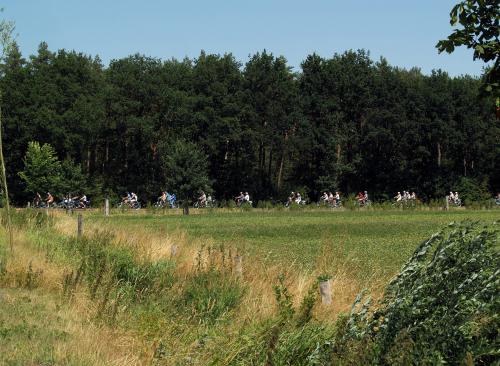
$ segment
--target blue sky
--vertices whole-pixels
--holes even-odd
[[[311,0],[307,1],[285,0],[207,0],[175,1],[145,0],[141,1],[119,0],[0,0],[0,5],[4,7],[3,17],[16,22],[17,40],[25,57],[36,52],[39,42],[46,41],[52,51],[63,48],[101,57],[106,66],[110,60],[138,53],[165,59],[172,58],[197,57],[202,49],[209,53],[231,53],[241,62],[246,62],[249,55],[265,49],[277,55],[283,55],[296,71],[307,55],[315,52],[325,57],[351,49],[367,49],[375,61],[381,56],[386,57],[390,64],[407,68],[418,66],[425,73],[440,68],[454,75],[467,74],[480,75],[484,63],[472,61],[472,51],[460,48],[452,55],[438,54],[435,45],[438,40],[446,37],[452,31],[449,22],[449,11],[458,0],[343,0]]]

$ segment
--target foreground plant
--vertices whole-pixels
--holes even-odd
[[[498,337],[500,306],[500,256],[498,251],[499,235],[497,226],[483,227],[476,223],[466,222],[461,224],[453,224],[421,244],[399,274],[389,285],[378,309],[370,316],[368,305],[353,313],[348,321],[342,338],[334,341],[334,357],[361,347],[367,359],[376,364],[459,364],[464,362],[470,364],[490,364],[498,359]]]

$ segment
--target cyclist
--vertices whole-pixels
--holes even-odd
[[[361,207],[364,203],[365,197],[362,192],[361,193],[360,191],[356,197],[357,200]]]
[[[122,203],[123,204],[129,204],[130,206],[131,198],[131,194],[128,192],[126,192],[126,196],[125,197],[121,197]]]
[[[323,202],[323,203],[327,204],[329,200],[329,197],[327,192],[325,191],[322,196],[321,199]]]
[[[36,192],[35,198],[34,201],[34,207],[40,207],[40,206],[42,202],[42,198],[40,194],[38,193],[40,192]]]
[[[402,200],[402,196],[401,196],[400,192],[397,192],[397,194],[394,198],[396,202],[400,202]]]
[[[129,203],[131,207],[135,207],[136,206],[138,202],[138,198],[136,194],[137,193],[131,192],[129,200]]]
[[[340,205],[341,201],[340,196],[338,191],[337,190],[334,197],[335,201],[335,205],[338,206]]]
[[[160,208],[164,208],[167,206],[167,202],[169,198],[169,196],[168,192],[164,191],[162,191],[160,196],[158,197],[157,201],[156,206]]]
[[[242,193],[244,192],[240,192],[240,194],[236,197],[235,198],[236,203],[239,207],[242,204],[245,197],[246,196]]]
[[[251,204],[250,197],[248,192],[245,192],[243,200],[243,202],[246,202]]]
[[[79,202],[79,207],[82,208],[86,208],[88,204],[87,196],[84,194],[80,197]]]
[[[329,205],[333,205],[334,203],[334,197],[331,191],[329,191],[327,195],[328,195],[328,199],[327,201]]]
[[[48,208],[49,207],[50,207],[52,203],[53,205],[54,199],[54,197],[49,193],[51,192],[47,192],[46,204]]]
[[[175,207],[176,201],[176,194],[174,193],[169,196],[168,195],[168,191],[167,193],[167,198],[170,204],[170,207],[173,208]]]
[[[206,207],[207,197],[204,191],[201,191],[201,193],[199,197],[198,198],[199,207]]]
[[[296,204],[300,204],[302,200],[301,196],[299,192],[297,192],[295,198],[295,202]]]

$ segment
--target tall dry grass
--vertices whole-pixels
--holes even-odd
[[[65,273],[69,270],[68,266],[48,260],[43,255],[36,244],[29,239],[23,231],[15,229],[14,234],[16,238],[16,250],[10,253],[4,269],[4,273],[0,278],[0,288],[8,289],[10,295],[1,297],[3,302],[14,302],[18,297],[31,298],[34,306],[39,303],[55,318],[61,320],[63,326],[58,330],[69,335],[54,344],[54,358],[62,364],[68,361],[68,354],[74,360],[85,361],[85,364],[98,365],[142,365],[151,354],[150,345],[138,335],[95,321],[96,303],[90,299],[86,290],[78,286],[69,302],[62,298],[62,285],[61,280]],[[35,314],[29,318],[35,325],[39,319]]]
[[[344,239],[333,243],[330,239],[325,237],[313,271],[302,270],[299,265],[290,264],[285,267],[281,264],[272,264],[257,255],[246,255],[245,246],[241,241],[232,245],[226,245],[226,249],[233,257],[238,253],[243,254],[243,274],[242,279],[247,289],[238,312],[238,321],[264,320],[276,312],[276,304],[273,286],[281,274],[285,274],[290,291],[293,295],[294,303],[298,305],[304,297],[308,290],[318,282],[318,277],[327,273],[331,278],[332,296],[332,305],[317,304],[314,309],[314,316],[321,321],[334,322],[338,315],[349,311],[356,296],[364,289],[368,289],[373,298],[381,297],[385,284],[375,272],[368,280],[361,282],[354,274],[360,269],[354,257],[348,254]],[[180,277],[192,274],[200,255],[200,248],[218,248],[213,239],[193,239],[180,229],[164,232],[160,228],[156,234],[145,228],[117,227],[103,219],[86,221],[84,230],[88,233],[103,231],[112,233],[114,245],[132,250],[138,261],[157,261],[163,259],[172,259],[172,246],[175,252],[176,272]],[[58,213],[55,228],[64,235],[76,235],[76,217]],[[201,259],[205,265],[211,260],[209,251],[204,250]]]

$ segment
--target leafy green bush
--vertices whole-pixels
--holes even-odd
[[[453,191],[458,192],[462,200],[466,205],[470,205],[474,202],[483,202],[492,198],[488,190],[487,181],[480,182],[473,178],[467,177],[460,177],[460,178],[453,187]]]
[[[371,354],[371,364],[459,364],[468,360],[476,364],[491,364],[498,356],[498,337],[500,306],[500,271],[500,256],[498,251],[499,233],[495,224],[491,227],[481,227],[478,223],[465,222],[461,224],[451,224],[449,228],[440,232],[421,244],[399,274],[388,286],[384,297],[372,317],[368,316],[369,303],[352,314],[343,337],[343,345],[351,343],[351,347],[344,348],[344,352],[364,344],[372,345],[364,349],[366,354]]]

